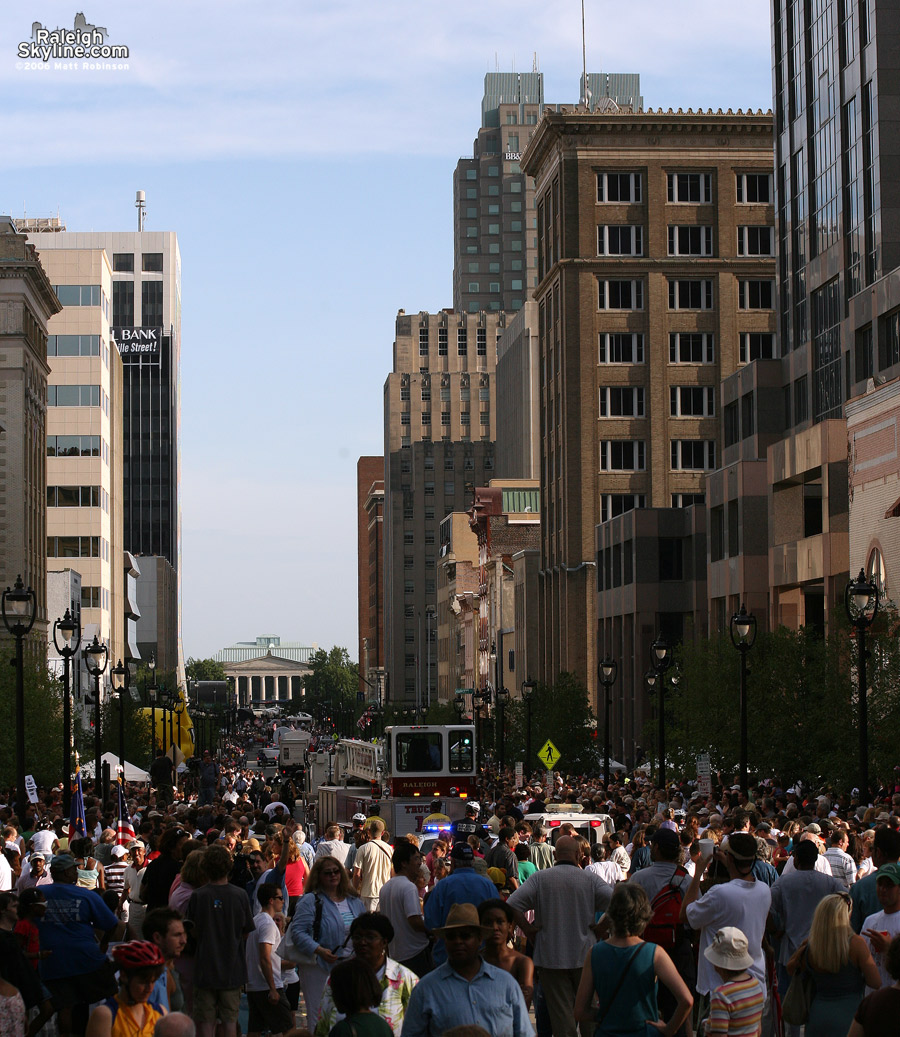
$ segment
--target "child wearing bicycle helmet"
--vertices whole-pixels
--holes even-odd
[[[119,989],[116,995],[97,1006],[91,1014],[86,1031],[86,1037],[152,1037],[156,1022],[166,1014],[146,1002],[165,964],[163,956],[156,944],[149,941],[132,941],[114,946],[110,954],[119,970],[118,975]]]

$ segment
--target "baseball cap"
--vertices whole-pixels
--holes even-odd
[[[737,832],[731,835],[726,846],[725,851],[738,861],[752,861],[756,859],[758,850],[757,842],[755,837],[749,833]]]
[[[127,844],[127,850],[142,849],[146,849],[145,845],[143,841],[135,839]]]
[[[472,847],[464,842],[458,842],[452,848],[450,855],[452,861],[470,862],[474,862],[474,853]]]
[[[680,848],[680,840],[678,834],[670,828],[660,828],[652,837],[651,844],[656,845],[669,850],[676,850]]]
[[[74,858],[69,854],[56,854],[52,860],[50,865],[51,871],[63,871],[72,868],[76,868],[76,863]]]
[[[40,860],[45,861],[46,859],[43,853],[37,852],[33,852],[30,856],[30,860]]]
[[[887,880],[891,882],[895,885],[900,885],[900,863],[889,863],[881,866],[876,873],[876,881]]]
[[[124,845],[118,844],[112,847],[111,851],[111,856],[119,858],[126,855],[128,852]]]

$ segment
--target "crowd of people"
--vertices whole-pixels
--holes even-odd
[[[152,786],[128,786],[126,819],[116,799],[84,793],[84,834],[74,832],[63,815],[61,789],[44,789],[22,818],[8,805],[0,807],[0,1036],[193,1037],[368,1035],[538,1037],[719,1034],[807,1037],[870,1037],[897,1032],[900,1004],[900,790],[884,787],[872,799],[765,783],[745,792],[720,780],[706,796],[687,780],[659,790],[640,774],[612,782],[547,774],[541,782],[517,787],[513,775],[485,774],[480,801],[423,846],[420,836],[390,833],[375,806],[345,827],[326,817],[316,834],[303,822],[296,790],[245,767],[253,747],[238,744],[216,758],[205,753],[186,788],[165,765],[155,766]],[[448,821],[438,800],[431,813]]]

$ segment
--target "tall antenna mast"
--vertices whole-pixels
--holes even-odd
[[[138,211],[138,231],[142,232],[144,228],[144,222],[146,214],[145,199],[145,192],[139,189],[136,193],[136,199],[135,206]]]
[[[581,0],[582,28],[583,73],[583,95],[582,100],[587,110],[588,107],[588,87],[586,75],[586,45],[585,22],[585,9],[584,0]]]

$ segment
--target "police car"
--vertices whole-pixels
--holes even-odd
[[[592,845],[602,841],[604,837],[614,831],[613,819],[608,814],[573,811],[572,804],[554,804],[550,803],[545,812],[526,814],[524,820],[533,826],[539,823],[547,833],[548,839],[554,846],[562,831],[562,826],[567,823],[573,826],[574,834],[585,837]]]

